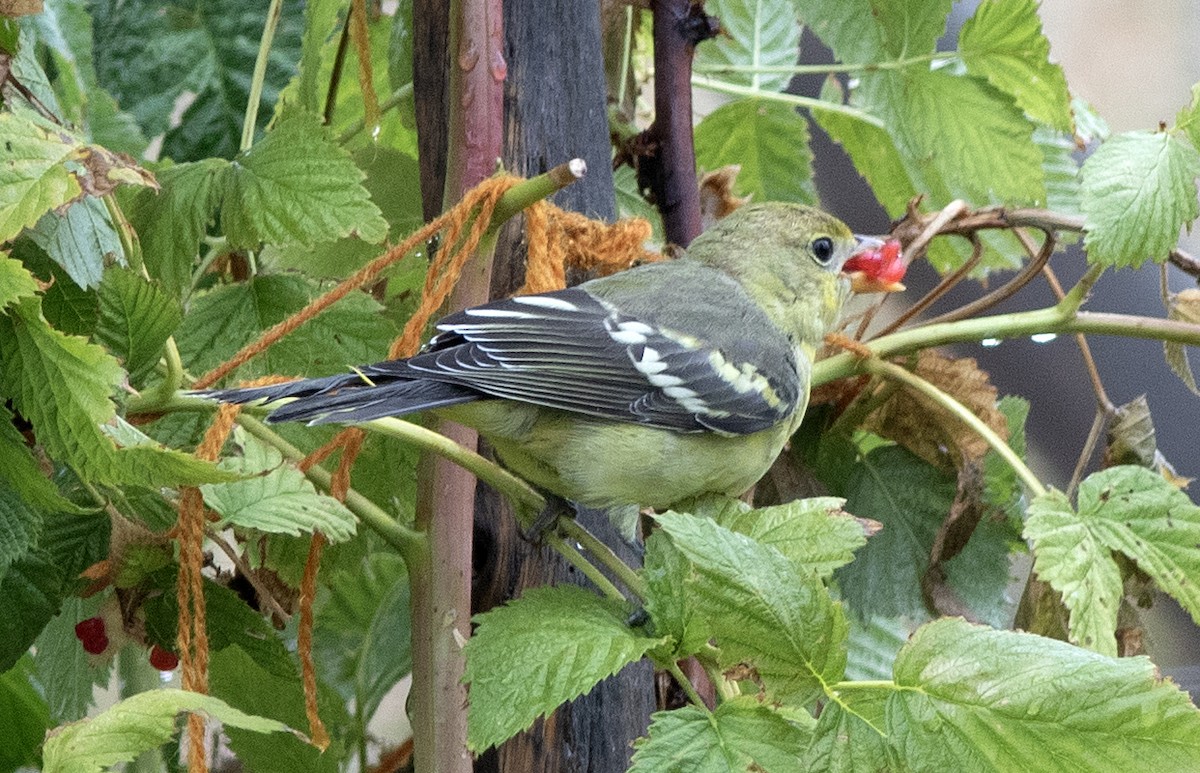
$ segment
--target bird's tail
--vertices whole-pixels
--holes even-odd
[[[267,418],[267,422],[304,421],[313,424],[362,422],[389,416],[397,416],[474,401],[485,397],[480,393],[463,386],[420,378],[395,380],[384,383],[372,383],[357,372],[321,378],[295,381],[270,386],[196,391],[196,395],[231,403],[243,404],[261,400],[269,404],[287,398],[296,398],[273,411]]]

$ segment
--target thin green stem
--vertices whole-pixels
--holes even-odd
[[[599,539],[575,519],[567,517],[561,517],[556,527],[566,537],[578,544],[622,582],[638,599],[644,601],[648,595],[648,589],[644,579],[633,569],[618,557],[613,550]]]
[[[381,115],[399,104],[413,92],[413,84],[410,82],[398,88],[378,105]],[[339,134],[335,141],[339,144],[345,144],[366,128],[366,117],[357,119]]]
[[[673,661],[667,665],[667,670],[687,696],[690,702],[697,707],[708,710],[703,700],[697,692],[689,679],[684,675],[677,662]]]
[[[629,601],[626,597],[595,565],[590,562],[573,546],[556,534],[550,533],[544,536],[546,543],[563,557],[569,563],[591,580],[604,595],[615,600],[623,602]]]
[[[149,390],[136,398],[153,403],[164,403],[172,400],[183,384],[184,372],[178,347],[173,337],[168,337],[164,345],[163,358],[165,365],[165,372],[163,380],[153,390]]]
[[[240,146],[241,151],[247,151],[253,143],[258,110],[261,99],[271,45],[282,14],[282,0],[271,0],[268,10],[252,77],[246,109]]]
[[[694,656],[706,673],[722,701],[734,698],[741,694],[740,688],[737,683],[727,678],[718,663],[717,657],[720,652],[712,644],[705,644],[703,648],[698,652]]]
[[[890,61],[855,64],[834,63],[803,65],[764,65],[754,64],[746,65],[726,64],[695,67],[694,71],[699,74],[777,74],[803,75],[810,74],[854,73],[904,69],[912,65],[956,58],[955,52],[935,52],[929,54],[913,56]]]
[[[1092,265],[1069,292],[1055,305],[1057,309],[1065,313],[1073,313],[1078,311],[1086,300],[1092,288],[1105,269],[1099,265]]]
[[[851,106],[803,96],[757,89],[705,76],[701,74],[694,74],[691,80],[693,86],[736,96],[754,97],[801,107],[811,110],[821,110],[843,114],[881,129],[886,127],[882,120],[870,114]]]
[[[364,423],[362,427],[398,439],[423,451],[432,452],[459,465],[513,501],[517,506],[538,512],[545,507],[545,499],[524,481],[475,451],[462,446],[434,431],[414,423],[395,418],[383,418]]]
[[[150,279],[143,262],[140,241],[135,230],[125,216],[114,195],[110,194],[101,197],[107,212],[115,227],[122,249],[125,254],[128,265],[148,279]]]
[[[618,92],[616,102],[618,109],[622,108],[625,102],[627,81],[632,60],[631,54],[634,34],[633,25],[634,8],[631,4],[626,6],[625,11],[626,18],[625,33],[623,42],[621,64],[618,85]]]
[[[897,365],[878,359],[863,360],[863,370],[901,382],[953,414],[986,441],[991,448],[1011,467],[1034,497],[1046,494],[1046,489],[1037,477],[1003,439],[972,412],[955,399],[924,379]]]
[[[427,540],[423,534],[399,523],[395,519],[357,491],[349,489],[345,501],[346,507],[396,549],[408,563],[418,551],[425,550]],[[275,448],[291,461],[298,462],[305,458],[306,454],[273,431],[262,422],[241,412],[236,422],[252,435]],[[305,472],[306,477],[327,492],[331,488],[332,474],[318,465],[314,465]]]

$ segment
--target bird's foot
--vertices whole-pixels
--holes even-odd
[[[547,534],[556,529],[560,517],[575,518],[577,513],[575,506],[566,499],[543,491],[546,501],[546,505],[529,526],[521,529],[522,538],[535,545],[540,545]]]
[[[840,333],[829,333],[824,336],[824,341],[827,345],[845,350],[862,359],[869,359],[875,356],[874,352],[866,345],[861,342]]]

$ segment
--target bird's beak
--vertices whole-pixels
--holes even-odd
[[[841,271],[851,279],[851,288],[855,293],[896,292],[904,290],[905,286],[899,281],[905,274],[907,267],[902,258],[900,243],[895,240],[883,241],[873,237],[855,235],[858,247],[844,265]]]

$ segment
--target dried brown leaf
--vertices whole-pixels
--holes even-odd
[[[1200,325],[1200,289],[1188,289],[1183,291],[1169,295],[1167,299],[1168,319]],[[1164,342],[1164,352],[1168,365],[1192,392],[1200,395],[1200,391],[1188,359],[1188,355],[1184,345],[1176,342]]]
[[[981,459],[988,450],[988,445],[982,438],[947,410],[906,389],[897,389],[891,399],[868,417],[865,428],[899,443],[930,463],[944,469],[958,468],[964,463]],[[1007,421],[996,406],[998,394],[987,373],[981,370],[974,358],[952,358],[933,351],[922,351],[918,357],[914,373],[955,399],[978,417],[1001,438],[1008,439]]]
[[[702,227],[706,229],[718,220],[726,216],[748,202],[751,198],[736,196],[733,191],[741,167],[737,165],[729,165],[704,174],[700,179],[699,188]]]

